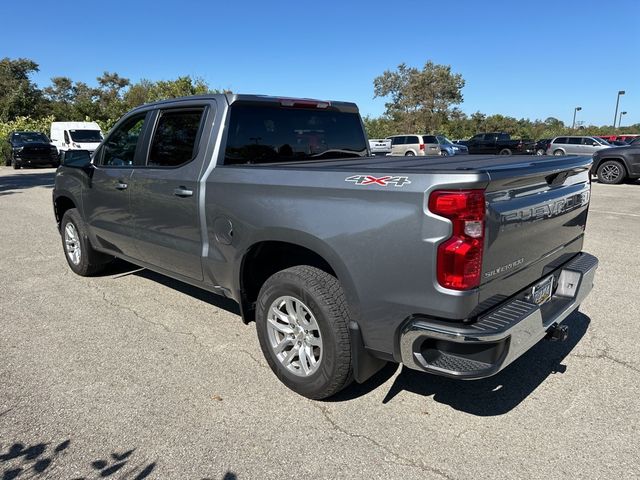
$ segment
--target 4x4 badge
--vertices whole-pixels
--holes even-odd
[[[407,176],[389,176],[377,177],[370,175],[354,175],[349,177],[344,180],[348,182],[353,182],[357,185],[376,185],[385,186],[392,185],[396,187],[401,187],[405,185],[412,183]]]

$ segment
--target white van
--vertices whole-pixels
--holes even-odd
[[[101,130],[98,124],[94,122],[52,122],[50,140],[57,147],[59,152],[70,150],[87,150],[91,152],[95,151],[103,137]]]

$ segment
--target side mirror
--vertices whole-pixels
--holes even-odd
[[[599,146],[599,143],[595,142],[594,143],[593,141],[592,146]]]
[[[92,177],[93,171],[93,165],[91,162],[91,155],[89,151],[85,150],[69,150],[61,152],[61,159],[60,164],[66,167],[81,169],[90,177]]]

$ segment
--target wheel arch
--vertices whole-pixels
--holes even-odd
[[[237,272],[235,276],[243,321],[247,323],[253,321],[257,296],[261,287],[269,276],[281,270],[297,265],[309,265],[320,269],[336,277],[340,282],[350,305],[354,305],[357,298],[354,285],[346,267],[335,251],[323,241],[311,235],[300,232],[275,232],[268,237],[254,240],[244,252],[238,264]]]
[[[53,202],[55,218],[59,229],[63,217],[66,212],[70,209],[75,208],[79,208],[77,204],[74,200],[71,195],[64,193],[55,196]]]
[[[608,156],[599,157],[597,161],[594,161],[593,168],[593,172],[597,172],[601,164],[607,161],[616,161],[622,164],[625,170],[625,172],[628,176],[630,170],[626,160],[624,156],[620,155],[606,155]]]

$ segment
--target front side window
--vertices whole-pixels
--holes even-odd
[[[197,148],[197,139],[204,110],[203,108],[185,110],[167,111],[162,112],[157,124],[149,153],[148,166],[175,167],[185,164],[194,158]]]
[[[280,106],[236,104],[231,107],[227,140],[225,152],[225,164],[258,164],[282,162],[296,162],[330,158],[350,158],[367,156],[367,140],[358,114],[354,112],[343,112],[331,109],[299,108],[284,108]]]
[[[111,133],[103,146],[103,151],[101,165],[106,166],[130,166],[134,165],[136,150],[144,125],[146,113],[135,115],[128,119],[113,132]]]

